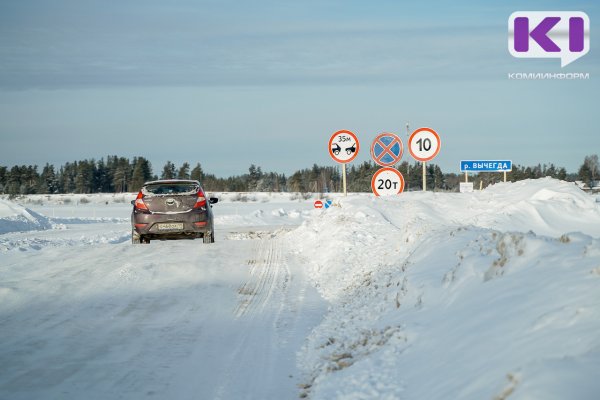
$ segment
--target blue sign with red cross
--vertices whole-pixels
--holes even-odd
[[[398,163],[402,157],[403,151],[403,144],[401,139],[396,135],[392,133],[381,133],[373,140],[371,147],[371,157],[378,165],[386,167]]]

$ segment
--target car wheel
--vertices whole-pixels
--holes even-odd
[[[132,230],[132,244],[140,244],[141,242],[141,238],[139,234],[134,230]]]
[[[214,233],[212,232],[206,232],[205,234],[204,232],[203,241],[205,243],[214,243],[215,241],[214,237]]]

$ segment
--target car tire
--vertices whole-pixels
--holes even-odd
[[[203,242],[207,244],[212,243],[216,242],[215,241],[213,232],[205,232],[203,238]]]
[[[134,230],[132,230],[132,244],[141,244],[142,242],[140,235]]]

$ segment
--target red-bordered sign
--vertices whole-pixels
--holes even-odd
[[[329,140],[329,154],[337,163],[349,163],[358,155],[359,149],[359,142],[357,137],[353,132],[346,130],[341,130],[334,133]]]
[[[439,135],[431,128],[424,127],[416,130],[410,135],[408,146],[410,154],[415,160],[423,162],[431,160],[437,156],[441,147],[441,141]]]
[[[402,174],[394,168],[388,167],[384,167],[375,172],[372,178],[371,185],[373,193],[377,196],[384,196],[397,195],[403,192],[405,183]]]
[[[401,139],[396,135],[392,133],[380,133],[373,141],[371,147],[371,157],[378,165],[386,167],[398,163],[402,157],[403,151],[403,144]]]
[[[316,200],[314,203],[314,208],[318,209],[322,209],[324,205],[322,201],[320,200]]]

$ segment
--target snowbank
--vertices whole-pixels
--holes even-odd
[[[594,399],[600,391],[596,368],[600,363],[600,247],[600,205],[574,185],[549,179],[494,186],[480,193],[464,194],[409,193],[393,198],[350,198],[342,200],[342,207],[324,211],[288,235],[308,261],[309,275],[320,292],[331,304],[329,313],[310,336],[298,359],[306,373],[304,394],[313,399],[493,399],[563,398]]]
[[[4,200],[0,199],[0,234],[12,232],[51,229],[51,222],[45,217],[31,210],[18,205],[8,200]]]

